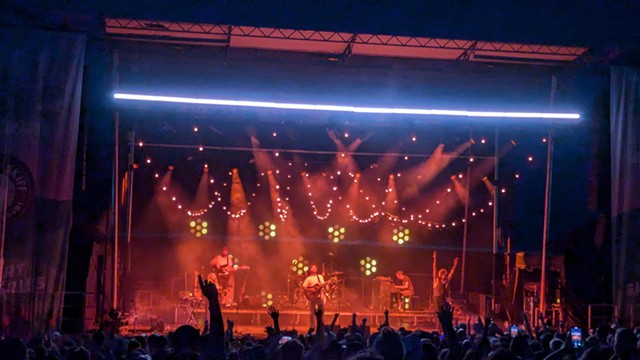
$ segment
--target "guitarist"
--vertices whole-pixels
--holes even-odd
[[[221,298],[220,300],[221,304],[228,306],[232,305],[234,301],[234,284],[235,280],[234,271],[234,258],[229,253],[228,246],[223,246],[220,253],[210,261],[210,265],[212,266],[218,282]]]
[[[302,285],[306,295],[309,300],[310,322],[310,327],[312,327],[314,323],[315,313],[317,306],[324,306],[324,297],[322,293],[322,288],[325,283],[323,276],[320,274],[318,274],[318,267],[313,263],[310,267],[308,275],[304,281]]]

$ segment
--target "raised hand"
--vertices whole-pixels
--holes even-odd
[[[487,327],[489,327],[492,322],[493,322],[493,318],[491,316],[487,315],[485,318],[485,323],[483,324]]]
[[[437,252],[435,249],[433,252],[433,259],[436,259],[437,257]]]
[[[234,321],[229,319],[227,319],[227,330],[232,333],[233,333],[234,325]]]
[[[203,280],[201,274],[198,274],[198,279],[199,285],[203,295],[206,297],[210,304],[218,304],[218,289],[214,283],[207,280]]]
[[[449,303],[445,302],[440,309],[437,314],[438,317],[443,326],[448,325],[452,327],[453,327],[453,309]]]
[[[324,312],[324,308],[322,304],[318,304],[315,310],[314,315],[315,313],[316,318],[321,319],[322,319]]]
[[[265,327],[265,331],[269,337],[270,336],[274,334],[275,334],[274,328],[270,325]]]
[[[279,315],[280,315],[277,309],[273,306],[269,306],[267,310],[268,313],[272,319],[273,320],[274,328],[275,333],[277,334],[281,333],[281,331],[279,323]]]
[[[454,265],[457,265],[459,263],[459,259],[457,256],[453,261]]]
[[[384,313],[385,319],[384,324],[383,322],[382,326],[389,326],[389,310],[387,309],[385,309]]]
[[[277,309],[273,306],[269,306],[267,310],[268,312],[268,313],[273,320],[276,321],[279,319],[279,313]]]

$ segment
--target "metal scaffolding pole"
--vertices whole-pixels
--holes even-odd
[[[116,109],[114,113],[114,157],[113,180],[113,197],[112,202],[114,214],[114,226],[113,230],[114,234],[113,238],[112,255],[112,307],[117,310],[118,306],[118,285],[119,249],[119,222],[120,218],[119,209],[120,206],[119,201],[119,129],[119,113]],[[114,88],[117,87],[118,81],[118,63],[119,59],[117,51],[113,57],[113,66]]]
[[[499,178],[499,132],[496,127],[495,131],[494,168],[494,180],[495,188],[493,196],[493,212],[492,253],[492,279],[491,284],[492,288],[491,307],[491,311],[495,312],[496,286],[496,274],[497,270],[496,268],[497,264],[496,262],[498,242],[499,232],[498,210],[499,208],[498,196]]]
[[[469,163],[467,170],[466,177],[465,205],[464,225],[463,232],[463,242],[462,253],[461,274],[460,295],[464,294],[465,283],[466,265],[467,242],[468,238],[468,225],[469,221],[468,218],[469,210],[470,188],[470,177],[471,167]]]
[[[543,315],[545,314],[546,306],[546,291],[547,283],[546,279],[547,275],[547,244],[549,239],[550,227],[550,208],[552,184],[553,156],[554,147],[552,135],[552,131],[549,130],[547,142],[547,158],[546,171],[545,194],[544,217],[542,248],[542,262],[540,290],[540,310]],[[554,74],[552,77],[552,82],[550,98],[550,105],[553,106],[557,85],[557,79]]]
[[[126,226],[127,230],[126,238],[127,244],[127,273],[131,272],[131,243],[132,221],[132,206],[133,202],[134,180],[134,176],[135,168],[134,164],[135,160],[135,130],[132,130],[130,136],[129,157],[128,166],[127,189],[127,222]]]

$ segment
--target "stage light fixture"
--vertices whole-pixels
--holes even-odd
[[[261,291],[260,296],[261,294],[262,302],[262,307],[264,307],[266,308],[270,306],[273,306],[274,302],[274,298],[273,294],[266,291]]]
[[[342,240],[344,240],[346,230],[345,228],[338,225],[334,225],[336,226],[329,227],[328,230],[328,238],[334,243],[338,243]]]
[[[393,229],[393,231],[392,240],[400,245],[402,245],[410,240],[410,230],[401,226],[400,227]]]
[[[273,223],[268,222],[270,221],[265,221],[264,223],[259,225],[258,230],[258,235],[264,239],[264,240],[268,240],[276,237],[277,233],[276,232],[276,225]]]
[[[365,259],[361,259],[360,262],[360,269],[362,273],[366,276],[370,276],[377,272],[377,261],[374,259],[370,257],[366,257]]]
[[[309,269],[309,263],[307,259],[302,256],[300,256],[297,258],[292,260],[291,265],[291,270],[294,275],[302,275],[306,273]]]
[[[189,222],[190,232],[191,233],[195,235],[196,237],[200,237],[207,234],[208,232],[208,223],[200,218],[196,218],[198,219],[193,219]]]
[[[113,98],[119,100],[129,100],[207,105],[264,108],[295,110],[327,111],[359,113],[411,115],[464,117],[471,118],[515,118],[519,119],[552,120],[558,123],[573,124],[578,123],[582,117],[577,113],[526,112],[487,111],[435,109],[403,108],[365,107],[333,105],[294,103],[286,103],[244,100],[235,100],[168,96],[125,93],[114,93]]]

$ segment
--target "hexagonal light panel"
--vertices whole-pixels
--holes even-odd
[[[265,240],[268,240],[276,237],[277,234],[276,231],[277,228],[275,224],[268,221],[263,222],[265,223],[259,225],[258,228],[258,236],[259,236]]]
[[[374,259],[370,257],[366,257],[365,259],[361,259],[360,262],[360,269],[362,273],[366,276],[370,276],[377,272],[377,261]]]
[[[302,275],[306,273],[309,269],[309,261],[302,256],[300,256],[297,258],[292,260],[290,268],[293,274],[300,275]]]
[[[328,238],[334,243],[338,243],[345,238],[346,229],[345,228],[338,225],[334,225],[336,226],[329,227],[328,230]]]
[[[208,232],[208,223],[200,218],[198,218],[194,220],[193,219],[189,222],[190,232],[191,233],[195,235],[197,237],[201,237],[202,235],[206,235]]]
[[[397,243],[397,244],[402,245],[410,240],[410,230],[401,226],[399,227],[394,229],[393,231],[392,240]]]

